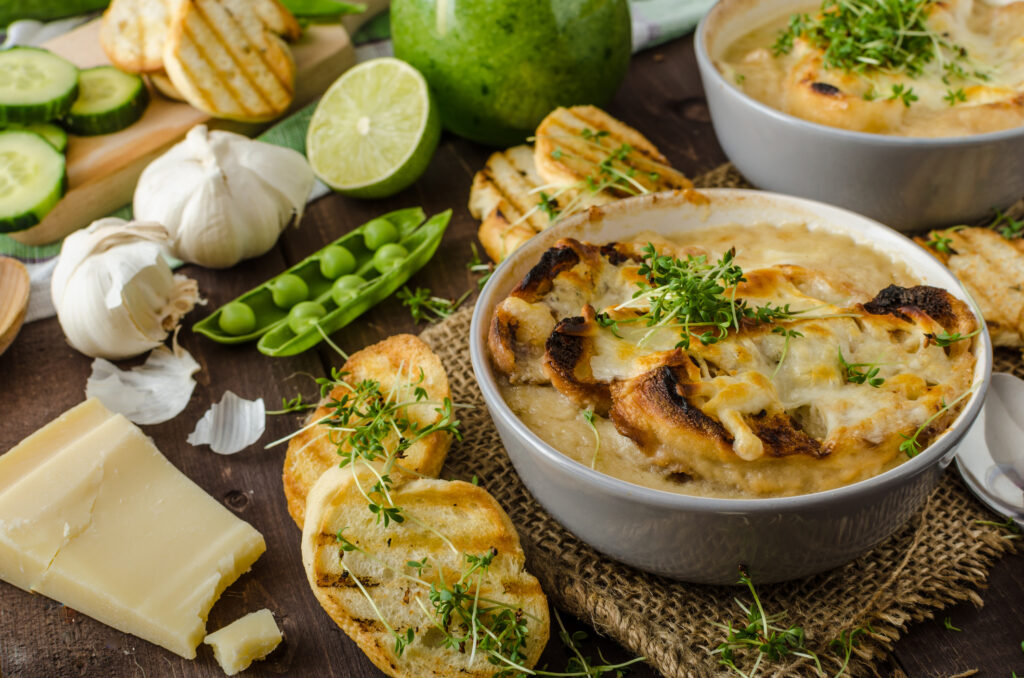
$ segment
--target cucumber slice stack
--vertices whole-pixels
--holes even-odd
[[[73,64],[44,49],[28,47],[17,47],[0,51],[0,127],[13,123],[23,123],[46,122],[62,116],[70,110],[78,95],[79,71]]]
[[[98,135],[116,132],[136,122],[142,115],[149,100],[148,90],[140,76],[121,71],[111,66],[100,66],[79,71],[79,96],[63,119],[71,133],[82,135]]]
[[[25,130],[8,130],[0,132],[0,232],[21,230],[37,224],[62,197],[66,188],[65,157],[38,134]]]

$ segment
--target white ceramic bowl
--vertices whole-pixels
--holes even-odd
[[[720,0],[697,26],[695,51],[713,125],[725,153],[745,177],[760,188],[810,198],[846,207],[904,231],[971,222],[1013,203],[1024,195],[1024,127],[977,135],[941,138],[916,138],[855,132],[813,123],[779,111],[748,96],[719,72],[714,63],[737,38],[773,19],[808,7],[808,0]]]
[[[494,307],[558,239],[567,236],[598,243],[622,240],[647,229],[670,236],[690,230],[734,223],[807,223],[810,228],[849,234],[854,240],[909,264],[925,284],[941,287],[968,301],[980,317],[976,306],[954,277],[937,260],[907,238],[878,223],[842,209],[798,198],[738,189],[703,190],[711,206],[696,206],[679,193],[664,193],[623,200],[570,219],[534,237],[499,266],[483,290],[473,315],[470,342],[474,373],[508,454],[527,488],[564,527],[607,556],[650,572],[699,583],[735,583],[739,564],[745,565],[756,582],[782,581],[816,573],[850,561],[898,530],[921,506],[955,453],[955,448],[979,412],[990,378],[992,357],[987,331],[977,338],[975,380],[979,386],[949,430],[916,457],[874,478],[830,491],[792,497],[739,500],[687,496],[643,487],[599,473],[553,449],[527,428],[508,407],[499,392],[487,347],[487,332]]]

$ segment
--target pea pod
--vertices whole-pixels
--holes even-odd
[[[355,273],[369,280],[375,279],[378,274],[373,265],[374,252],[365,246],[363,235],[367,224],[362,224],[280,274],[226,304],[195,324],[192,330],[220,343],[235,344],[256,340],[279,325],[287,323],[289,308],[282,308],[274,303],[272,289],[282,276],[293,275],[301,279],[308,288],[308,300],[322,302],[329,298],[333,281],[322,274],[320,258],[328,247],[341,246],[350,251],[356,259]],[[236,303],[243,303],[252,309],[256,321],[252,330],[233,335],[222,328],[221,316],[227,306]],[[425,214],[421,208],[409,208],[391,212],[380,217],[390,222],[398,231],[400,240],[407,238],[424,226]],[[225,327],[231,327],[231,323],[225,323]]]
[[[358,288],[358,294],[350,299],[343,299],[341,305],[336,304],[330,292],[315,300],[327,309],[327,313],[319,318],[319,322],[298,333],[287,323],[277,325],[261,337],[257,348],[263,353],[270,356],[289,356],[305,351],[322,341],[324,335],[338,331],[372,307],[392,294],[430,260],[436,250],[447,227],[451,214],[450,210],[431,218],[422,226],[410,234],[401,238],[399,242],[408,252],[407,257],[384,273],[369,278],[367,282]],[[357,271],[366,277],[377,273],[372,267],[366,270],[361,266]]]

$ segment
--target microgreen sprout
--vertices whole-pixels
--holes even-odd
[[[1008,519],[1004,521],[980,520],[974,520],[973,522],[978,525],[993,527],[1006,531],[1008,533],[1002,538],[1009,539],[1018,539],[1022,533],[1022,529],[1013,519]]]
[[[939,409],[933,414],[914,431],[912,435],[900,434],[904,439],[898,449],[912,459],[923,450],[921,443],[918,440],[919,436],[939,417],[953,408],[961,401],[973,394],[978,386],[972,386],[972,388],[966,391],[950,403],[943,401]]]
[[[981,327],[975,330],[966,334],[962,334],[959,332],[942,332],[934,334],[927,334],[926,337],[937,346],[944,348],[963,340],[969,339],[980,333]]]
[[[541,211],[545,213],[551,221],[555,221],[559,215],[558,203],[556,198],[553,198],[542,190],[539,194],[539,201],[538,205]]]
[[[924,245],[939,252],[947,254],[953,254],[957,253],[951,248],[952,238],[937,231],[933,231],[929,234],[929,238]]]
[[[824,67],[869,75],[876,72],[905,74],[913,78],[920,76],[928,65],[934,62],[941,66],[946,84],[952,79],[987,79],[987,74],[972,66],[966,48],[949,40],[946,34],[936,31],[928,25],[928,15],[936,0],[824,0],[816,17],[801,13],[792,15],[787,28],[780,32],[773,47],[774,55],[789,54],[797,38],[802,38],[823,51]],[[893,86],[891,100],[900,100],[907,106],[918,99],[911,88],[898,84]],[[962,88],[948,95],[951,105],[961,98]]]
[[[594,422],[595,413],[593,408],[590,408],[583,410],[581,414],[586,421],[594,436],[594,450],[592,459],[590,464],[591,468],[596,468],[596,465],[600,449],[600,435]]]
[[[593,665],[591,659],[583,655],[580,645],[587,640],[588,636],[586,632],[579,630],[569,634],[557,609],[552,608],[556,622],[559,628],[558,635],[563,644],[572,654],[568,660],[565,672],[559,675],[566,676],[584,676],[588,678],[600,678],[613,672],[616,678],[621,678],[626,675],[628,666],[644,661],[644,657],[638,657],[628,661],[613,665],[605,658],[598,648],[598,655],[601,665]],[[539,670],[536,675],[554,675]]]
[[[494,264],[489,262],[483,262],[475,243],[471,243],[472,257],[465,267],[473,274],[478,276],[477,285],[478,289],[482,289],[494,271]]]
[[[918,100],[919,98],[914,92],[912,87],[907,88],[902,84],[893,84],[891,94],[888,98],[888,100],[901,100],[905,107],[909,107],[913,102]]]
[[[470,295],[471,291],[466,292],[456,300],[451,300],[434,296],[429,288],[418,287],[412,292],[407,286],[403,286],[396,296],[404,306],[408,307],[413,320],[418,323],[425,320],[432,323],[449,317]]]
[[[821,674],[821,665],[817,655],[806,647],[806,640],[803,628],[798,626],[783,628],[777,624],[787,615],[785,611],[767,616],[750,577],[741,568],[739,582],[749,589],[753,604],[747,605],[736,599],[736,603],[747,616],[746,626],[736,627],[730,622],[726,625],[716,623],[712,624],[728,633],[726,639],[711,652],[718,657],[719,663],[745,678],[754,678],[763,661],[777,661],[791,655],[811,660]],[[752,652],[755,657],[753,664],[746,672],[735,663],[745,660]]]
[[[967,102],[967,96],[963,88],[958,88],[957,90],[949,89],[946,92],[943,98],[950,106],[954,106],[958,102]]]
[[[300,394],[291,399],[282,396],[282,407],[280,410],[266,411],[267,415],[278,415],[304,411],[317,407],[316,403],[308,403],[303,400],[303,396]]]
[[[832,640],[829,644],[829,648],[835,653],[843,657],[843,661],[835,676],[837,678],[844,675],[852,657],[853,648],[857,645],[863,635],[874,635],[876,631],[869,625],[862,627],[857,627],[850,630],[842,631],[838,637]]]
[[[790,341],[793,338],[805,336],[801,332],[779,326],[771,328],[772,333],[781,334],[784,338],[783,348],[777,364],[770,378],[774,380],[780,369],[787,355]]]
[[[650,242],[644,247],[642,263],[638,271],[645,279],[637,283],[638,289],[631,299],[619,305],[616,309],[647,307],[637,319],[644,321],[650,330],[640,343],[661,327],[679,327],[682,337],[676,346],[687,350],[693,338],[705,345],[716,343],[726,338],[730,331],[739,330],[742,320],[772,324],[796,319],[808,310],[792,310],[788,304],[774,307],[771,303],[755,307],[736,297],[737,286],[745,280],[742,268],[735,263],[735,250],[729,250],[713,263],[709,263],[706,255],[689,255],[684,259],[659,254]],[[616,325],[609,319],[597,321],[604,326]]]
[[[1011,218],[1009,215],[999,210],[995,210],[996,218],[988,227],[995,230],[1005,238],[1012,239],[1021,236],[1024,232],[1024,219],[1019,220]]]
[[[845,381],[856,384],[867,384],[874,388],[878,388],[884,383],[885,379],[877,376],[879,372],[882,363],[848,363],[844,358],[841,347],[838,350],[838,359]]]

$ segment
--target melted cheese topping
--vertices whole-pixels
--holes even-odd
[[[1024,0],[997,5],[974,0],[946,0],[933,6],[927,22],[932,29],[967,49],[969,61],[959,62],[967,71],[987,74],[987,79],[978,78],[943,80],[946,74],[938,60],[932,60],[920,77],[876,72],[864,75],[824,67],[821,51],[802,38],[797,38],[790,53],[773,57],[772,47],[780,31],[789,23],[789,13],[751,32],[726,49],[722,59],[715,63],[724,76],[752,97],[778,110],[818,123],[863,132],[922,137],[962,136],[1024,126]],[[900,100],[890,98],[894,85],[912,89],[918,100],[907,106]],[[950,103],[950,93],[961,89],[966,100]],[[813,16],[820,10],[816,4],[804,10]]]
[[[754,326],[731,332],[723,341],[705,346],[695,339],[686,351],[690,376],[683,386],[686,401],[721,428],[728,443],[701,452],[693,444],[693,431],[679,431],[662,411],[640,411],[633,417],[651,430],[637,435],[627,422],[596,417],[597,440],[577,405],[549,384],[538,356],[529,356],[531,379],[501,385],[505,400],[526,425],[557,449],[608,474],[651,487],[698,495],[739,497],[788,495],[829,489],[875,475],[907,459],[897,448],[902,439],[971,386],[973,359],[959,360],[927,338],[940,325],[926,316],[914,322],[889,315],[871,315],[858,308],[889,283],[909,287],[917,282],[902,265],[845,237],[791,225],[780,227],[726,227],[687,235],[672,245],[690,253],[700,241],[711,262],[734,245],[746,279],[737,289],[737,296],[753,307],[768,303],[808,312],[783,326],[802,333],[788,339],[768,326]],[[678,364],[678,328],[648,328],[641,322],[587,331],[586,374],[599,384],[628,384],[667,365]],[[532,305],[509,296],[509,308],[528,306],[535,317],[547,315],[534,330],[550,333],[558,320],[581,315],[585,304],[609,312],[631,302],[638,278],[636,262],[605,263],[593,268],[579,267],[557,276],[549,293]],[[820,456],[780,449],[778,441],[769,444],[760,428],[773,417],[792,422],[795,432],[821,449]],[[839,358],[840,351],[847,362],[877,365],[881,385],[850,382]],[[515,314],[520,328],[536,346],[539,337],[522,326],[528,314]],[[816,269],[794,266],[793,260],[816,264]]]

